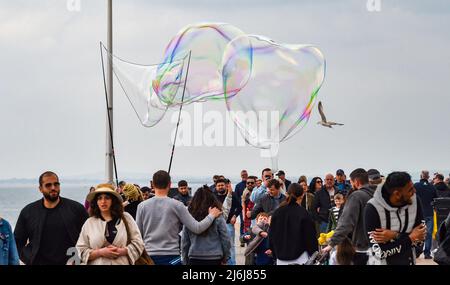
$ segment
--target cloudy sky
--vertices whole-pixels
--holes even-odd
[[[323,173],[342,168],[348,172],[357,167],[378,168],[384,172],[393,170],[450,169],[450,64],[449,47],[450,6],[446,0],[381,0],[381,12],[368,12],[365,0],[320,1],[218,0],[163,1],[123,0],[114,3],[114,53],[133,62],[158,63],[169,40],[184,26],[198,22],[227,22],[250,34],[260,34],[284,43],[311,43],[319,46],[327,59],[327,75],[319,96],[330,119],[343,122],[345,126],[331,130],[314,124],[320,119],[315,109],[309,124],[293,138],[283,143],[279,155],[279,167],[287,172],[288,176]],[[80,11],[68,11],[66,0],[14,1],[0,0],[0,131],[0,178],[35,178],[43,171],[51,169],[63,176],[104,174],[105,132],[105,104],[98,43],[106,40],[106,1],[80,0]],[[167,169],[171,150],[170,134],[175,125],[171,123],[172,111],[154,128],[142,128],[125,96],[116,83],[114,98],[114,131],[119,174],[127,172],[152,173],[159,169]],[[172,172],[177,175],[203,176],[216,174],[237,175],[242,168],[259,175],[261,169],[270,165],[270,161],[260,157],[258,148],[247,147],[181,147],[176,150]],[[203,109],[225,112],[225,105],[221,102],[204,104]],[[185,108],[192,113],[193,105]]]

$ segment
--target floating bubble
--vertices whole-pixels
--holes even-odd
[[[182,93],[185,82],[186,69],[185,58],[172,62],[150,65],[146,65],[138,64],[123,60],[116,56],[111,54],[105,49],[106,63],[110,57],[114,74],[132,106],[142,125],[149,127],[156,125],[163,117],[166,112],[173,102],[175,97]]]
[[[188,26],[184,28],[174,37],[170,41],[165,51],[163,62],[171,63],[186,57],[189,52],[191,52],[191,59],[189,77],[186,87],[186,93],[183,102],[188,104],[193,102],[218,99],[224,99],[224,92],[222,74],[222,59],[225,48],[230,41],[239,36],[244,34],[241,30],[229,24],[223,23],[202,23]],[[177,104],[181,103],[181,98],[180,94],[175,96],[165,93],[157,93],[161,100],[173,104]],[[166,71],[164,66],[158,69],[158,73]]]
[[[323,82],[325,74],[325,60],[320,50],[312,45],[297,45],[279,44],[270,39],[261,36],[251,35],[244,35],[236,38],[228,44],[224,52],[222,65],[224,93],[228,110],[236,125],[247,142],[256,147],[271,150],[269,155],[276,155],[274,149],[281,142],[290,138],[306,124],[309,118],[319,90]]]

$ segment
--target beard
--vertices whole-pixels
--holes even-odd
[[[413,203],[412,199],[411,198],[407,199],[403,198],[402,199],[400,202],[400,207],[403,207],[407,205],[412,205]]]
[[[51,195],[51,193],[43,193],[44,198],[49,201],[52,202],[53,202],[57,201],[59,197],[59,193],[57,192],[56,191],[56,195]]]

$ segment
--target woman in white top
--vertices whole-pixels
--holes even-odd
[[[90,208],[90,217],[84,224],[76,245],[82,264],[95,265],[124,265],[133,264],[141,255],[144,249],[144,244],[139,230],[134,220],[129,213],[124,212],[122,197],[115,191],[113,186],[109,184],[99,184],[96,189],[87,196],[87,200],[91,203]]]

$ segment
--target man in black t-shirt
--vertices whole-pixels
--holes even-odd
[[[58,176],[54,172],[46,171],[39,178],[39,190],[43,194],[43,198],[28,205],[21,211],[14,232],[18,251],[22,262],[28,265],[63,265],[67,263],[71,253],[68,249],[74,248],[79,236],[82,227],[88,216],[84,206],[77,202],[64,198],[60,197],[60,184]]]

